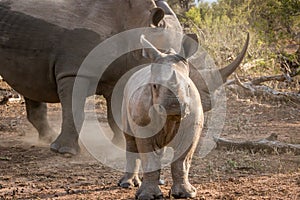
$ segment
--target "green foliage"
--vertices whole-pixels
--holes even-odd
[[[256,60],[260,60],[247,72],[243,71],[244,75],[249,75],[260,72],[262,76],[280,71],[275,66],[277,55],[284,49],[287,44],[296,44],[300,45],[300,40],[296,37],[300,32],[300,0],[220,0],[211,4],[200,0],[199,6],[191,8],[188,12],[185,13],[185,17],[182,21],[190,27],[191,29],[199,34],[201,45],[213,56],[216,61],[217,65],[224,65],[231,61],[236,56],[245,40],[246,32],[250,32],[251,38],[251,45],[248,51],[248,56],[245,62],[251,62]]]
[[[252,0],[250,5],[251,9],[251,17],[249,21],[252,26],[260,35],[262,38],[264,35],[264,40],[269,43],[277,42],[283,39],[287,39],[292,37],[295,32],[298,31],[295,22],[299,23],[300,11],[299,4],[300,6],[299,0],[266,0],[268,1],[262,0]],[[295,10],[295,6],[299,8],[298,10]]]
[[[176,13],[180,14],[186,12],[191,6],[194,2],[194,0],[166,0],[168,3]]]

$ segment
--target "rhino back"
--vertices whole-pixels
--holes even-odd
[[[49,102],[58,102],[57,87],[56,82],[59,75],[68,75],[75,76],[81,63],[86,56],[100,41],[100,36],[92,31],[84,29],[79,29],[69,30],[50,23],[41,19],[38,19],[20,12],[10,10],[9,8],[0,3],[0,73],[7,82],[16,90],[23,95],[33,100]],[[62,65],[58,66],[59,62]]]
[[[0,5],[0,73],[9,84],[20,93],[29,98],[40,101],[53,102],[58,102],[56,80],[68,76],[75,76],[80,65],[89,52],[98,44],[105,39],[129,27],[133,28],[138,27],[147,26],[149,11],[154,5],[154,1],[141,1],[133,0],[129,1],[113,0],[92,0],[82,1],[76,0],[72,1],[34,0],[1,0]],[[132,14],[141,16],[133,18]]]
[[[151,8],[155,7],[154,0],[130,0],[126,1],[122,0],[84,0],[86,1],[78,0],[61,0],[57,1],[49,0],[5,0],[2,2],[12,10],[23,13],[59,26],[69,30],[78,29],[87,29],[96,32],[105,38],[113,34],[122,31],[123,28],[134,28],[129,24],[139,25],[146,22],[144,16],[149,15]]]
[[[30,50],[53,50],[56,44],[60,43],[63,38],[62,34],[66,32],[71,35],[74,30],[83,30],[92,32],[99,35],[100,41],[104,40],[115,34],[130,28],[147,26],[149,13],[149,10],[154,6],[148,5],[148,7],[135,9],[137,6],[141,5],[141,1],[131,0],[132,1],[108,0],[99,0],[75,1],[59,0],[61,1],[45,0],[42,1],[38,0],[2,0],[0,3],[0,43],[1,47],[24,51],[23,53],[31,54]],[[135,1],[134,8],[129,2]],[[99,40],[93,42],[98,45]],[[148,4],[152,2],[147,0]],[[81,35],[85,34],[81,31]],[[133,11],[136,14],[132,15]]]
[[[57,95],[55,94],[56,86],[53,76],[52,69],[50,68],[51,52],[56,42],[55,38],[64,31],[55,26],[45,22],[23,14],[12,11],[7,7],[0,3],[0,73],[7,82],[16,90],[25,96],[38,100],[44,100],[48,99],[49,102],[58,101]],[[39,99],[39,96],[43,96],[43,99]]]
[[[0,6],[0,43],[2,51],[7,52],[17,52],[23,56],[32,56],[32,53],[46,52],[49,53],[53,49],[55,45],[58,41],[64,30],[54,25],[19,12],[11,11],[10,9]]]

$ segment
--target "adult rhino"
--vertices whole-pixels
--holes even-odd
[[[49,0],[0,0],[0,74],[13,88],[25,97],[26,108],[28,119],[38,131],[40,139],[51,140],[53,132],[47,121],[47,108],[45,103],[56,103],[61,102],[62,108],[62,119],[61,133],[51,145],[51,150],[60,153],[68,153],[75,154],[79,151],[78,138],[79,128],[75,126],[73,115],[83,120],[83,112],[85,97],[78,97],[76,114],[72,110],[72,92],[77,73],[84,59],[94,47],[106,39],[118,33],[135,28],[148,27],[159,27],[182,33],[182,29],[174,13],[164,1],[144,0],[88,0],[84,1],[76,0],[72,1],[64,0],[57,1]],[[119,57],[107,68],[99,82],[96,93],[105,97],[108,104],[108,121],[114,133],[121,133],[112,116],[111,96],[114,86],[122,75],[135,66],[150,62],[150,59],[143,58],[140,49]],[[209,91],[203,79],[195,73],[191,77],[201,94],[204,112],[211,109]],[[219,70],[224,81],[238,66],[244,57],[248,44],[248,40],[243,50],[234,62],[228,66]],[[174,40],[173,36],[160,35],[155,30],[153,34],[158,34],[158,43],[162,41],[170,44],[166,46],[172,47],[179,44],[173,44]],[[196,49],[183,43],[184,51],[191,55],[190,49]],[[219,71],[212,71],[211,77]],[[90,80],[86,79],[87,86]],[[114,134],[117,136],[122,134]]]

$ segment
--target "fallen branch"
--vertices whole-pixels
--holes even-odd
[[[264,76],[252,79],[251,82],[254,85],[258,85],[264,82],[273,81],[277,81],[282,82],[286,80],[286,76],[282,75],[275,75],[273,76]]]
[[[244,142],[233,141],[223,138],[214,138],[215,141],[217,145],[217,148],[224,149],[224,148],[230,150],[248,150],[255,153],[256,152],[263,151],[269,153],[275,153],[280,154],[293,152],[296,155],[300,155],[300,144],[290,144],[281,142],[277,140],[277,135],[273,133],[267,138],[255,141],[242,141]]]
[[[244,89],[248,90],[252,92],[256,91],[253,89],[253,87],[251,87],[250,83],[245,82],[247,83],[242,83],[239,77],[235,74],[235,78],[237,85],[238,85]]]
[[[265,76],[257,77],[250,80],[252,81],[246,81],[252,84],[253,85],[260,85],[262,83],[270,81],[274,81],[283,82],[287,80],[287,76],[282,74],[281,75],[277,75]],[[236,75],[235,78],[236,79],[228,80],[226,83],[226,85],[238,84],[238,81],[239,77],[238,80]],[[300,68],[298,73],[297,73],[293,76],[290,77],[296,77],[294,76],[300,75]]]
[[[300,93],[287,92],[283,92],[277,91],[265,85],[259,85],[260,83],[271,80],[280,80],[285,79],[284,76],[285,75],[267,76],[258,78],[251,80],[253,81],[242,82],[236,74],[235,79],[235,80],[228,81],[226,85],[227,85],[227,88],[233,92],[245,97],[256,97],[268,100],[272,99],[278,101],[291,101],[295,103],[300,103]]]

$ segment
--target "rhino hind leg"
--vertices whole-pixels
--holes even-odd
[[[111,99],[109,96],[107,99],[106,97],[107,105],[107,115],[108,123],[110,127],[111,128],[114,135],[113,134],[112,143],[115,145],[123,149],[125,148],[125,144],[123,135],[124,135],[122,131],[117,124],[114,119],[114,117],[112,111]]]
[[[51,144],[50,149],[55,152],[63,154],[68,154],[75,155],[81,150],[78,143],[79,133],[82,127],[84,118],[84,107],[88,89],[88,80],[81,78],[76,79],[77,83],[78,89],[77,91],[73,93],[73,89],[75,81],[75,77],[69,77],[58,80],[58,93],[62,106],[62,123],[61,132],[55,141]]]
[[[49,143],[53,141],[56,135],[52,128],[50,126],[47,119],[47,107],[46,103],[39,102],[31,100],[25,97],[25,101],[27,116],[28,121],[35,127],[39,134],[39,139],[42,141]]]

